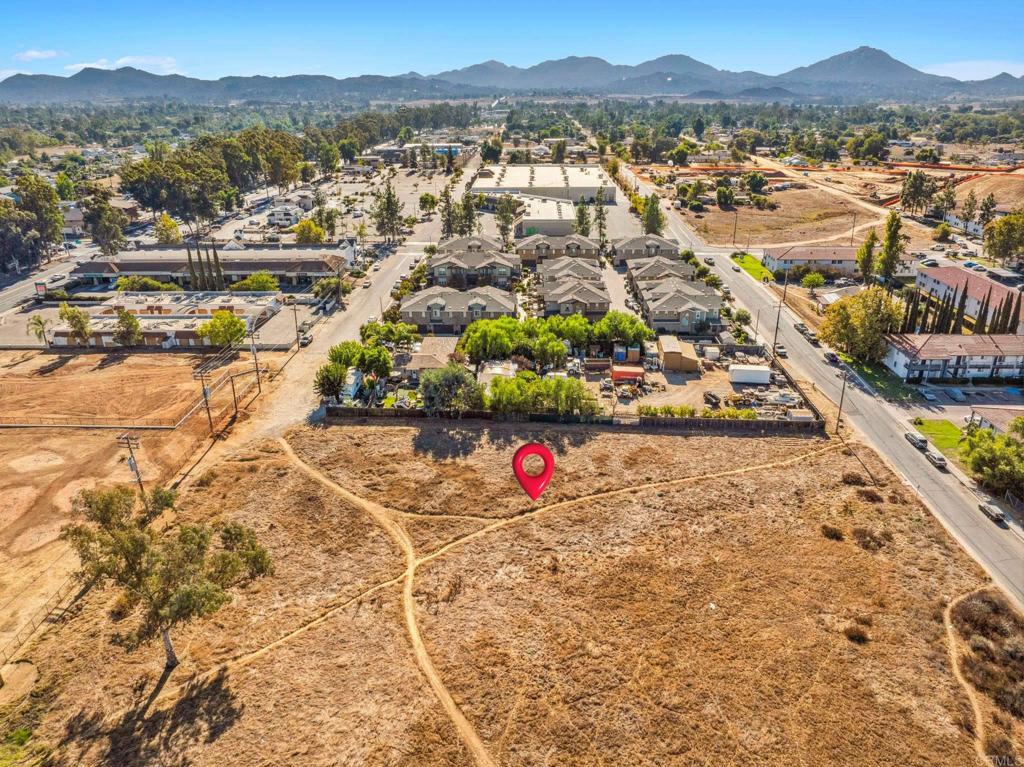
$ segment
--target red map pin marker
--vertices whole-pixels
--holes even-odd
[[[542,444],[536,443],[528,443],[518,449],[513,459],[513,469],[516,477],[523,489],[532,500],[539,498],[548,485],[553,475],[555,464],[554,458],[550,450]],[[540,474],[532,475],[526,472],[523,465],[526,458],[532,455],[538,455],[544,462],[544,467]]]

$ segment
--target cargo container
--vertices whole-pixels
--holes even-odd
[[[641,382],[645,380],[645,371],[642,366],[622,365],[613,365],[611,373],[611,380],[615,383]]]
[[[729,364],[729,378],[731,383],[738,384],[745,384],[766,385],[771,382],[771,369],[767,366],[763,365]]]

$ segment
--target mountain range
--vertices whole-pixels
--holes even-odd
[[[393,100],[519,95],[579,94],[649,96],[670,95],[702,99],[850,103],[880,100],[904,102],[1024,97],[1024,78],[1004,73],[981,81],[966,81],[922,72],[877,49],[864,46],[775,76],[749,71],[737,72],[721,70],[682,54],[664,56],[636,65],[617,65],[600,58],[571,56],[521,68],[493,60],[428,76],[413,72],[396,76],[365,75],[341,79],[315,75],[227,77],[209,81],[177,75],[156,75],[131,67],[109,70],[87,68],[69,77],[17,74],[0,82],[0,103],[106,102],[169,99],[198,103],[223,103],[243,101],[291,102],[382,99]]]

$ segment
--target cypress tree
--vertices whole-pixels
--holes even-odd
[[[198,285],[198,278],[193,261],[192,254],[190,246],[186,243],[188,266],[190,279],[189,284],[190,290],[196,290],[200,289]]]
[[[199,290],[206,291],[210,290],[209,282],[202,255],[202,251],[197,242],[197,251],[196,251],[199,270],[199,279],[200,283]]]
[[[214,264],[217,276],[218,290],[222,291],[226,291],[226,283],[216,247],[215,241],[213,244],[213,252]]]
[[[991,287],[983,301],[979,310],[975,325],[974,332],[977,335],[984,335],[988,326],[988,318],[991,295]]]
[[[908,318],[908,329],[904,332],[917,333],[919,329],[918,323],[920,306],[920,292],[915,290]]]
[[[925,301],[921,319],[920,328],[919,332],[924,333],[930,332],[929,329],[929,321],[932,307],[933,291],[929,291],[928,297]]]
[[[963,334],[963,321],[966,307],[966,303],[968,292],[965,285],[963,292],[961,293],[951,331],[954,334]]]
[[[1010,326],[1013,298],[1007,293],[1001,303],[999,333],[1011,333]]]
[[[1021,291],[1018,291],[1015,302],[1015,306],[1011,314],[1010,322],[1007,329],[1007,332],[1013,334],[1017,334],[1017,330],[1020,324],[1022,295]]]

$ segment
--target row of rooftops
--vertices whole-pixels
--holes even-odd
[[[439,307],[448,312],[467,312],[472,308],[477,308],[483,311],[504,313],[514,315],[516,308],[515,295],[491,286],[480,286],[462,290],[434,285],[409,296],[401,304],[401,312],[424,312],[433,307]]]
[[[979,357],[998,356],[1007,357],[1024,356],[1024,336],[1007,334],[995,335],[915,334],[893,334],[886,337],[891,347],[905,356],[920,360],[950,360],[956,357]]]

